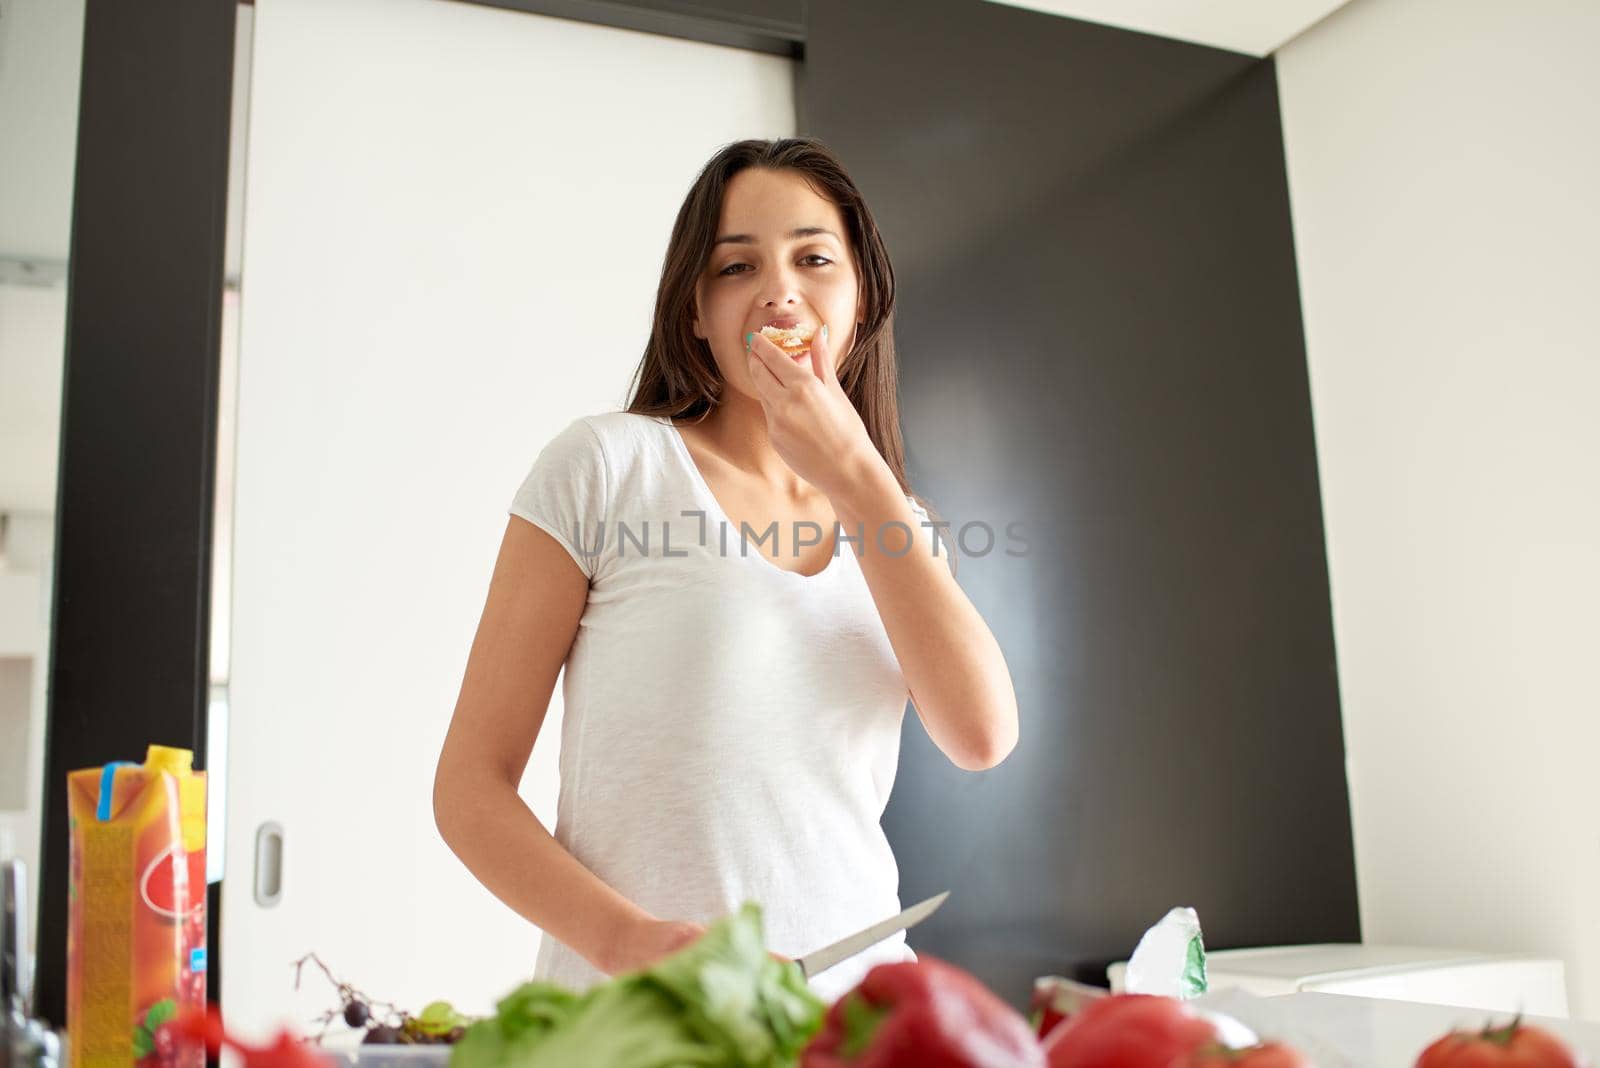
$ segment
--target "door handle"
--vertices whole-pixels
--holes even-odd
[[[275,822],[267,822],[258,827],[255,842],[254,897],[257,904],[264,908],[274,907],[280,902],[283,888],[284,831],[281,825]]]

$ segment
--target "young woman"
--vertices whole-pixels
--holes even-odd
[[[896,773],[901,722],[908,697],[933,741],[963,770],[992,768],[1017,742],[1016,698],[1000,648],[953,576],[954,561],[907,484],[898,419],[892,325],[895,280],[885,247],[861,195],[839,162],[814,139],[735,142],[704,166],[677,216],[658,292],[653,329],[627,410],[576,419],[544,447],[516,496],[435,779],[434,806],[442,837],[486,887],[545,933],[534,975],[576,988],[647,965],[694,940],[709,923],[750,899],[762,905],[770,950],[798,957],[899,911],[897,863],[879,823]],[[561,668],[565,668],[558,813],[552,836],[516,793]],[[914,958],[901,934],[811,980],[820,996],[836,998],[877,962]],[[760,332],[772,324],[810,342],[784,350]]]

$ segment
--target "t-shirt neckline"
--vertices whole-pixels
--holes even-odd
[[[737,539],[740,529],[728,517],[706,481],[678,428],[668,417],[661,417],[659,421],[675,444],[676,451],[689,476],[694,493],[700,498],[709,518],[724,523]],[[840,567],[840,542],[836,531],[833,552],[824,568],[810,575],[780,567],[757,548],[754,552],[740,554],[744,559],[752,559],[759,565],[795,581],[813,583],[824,579]]]

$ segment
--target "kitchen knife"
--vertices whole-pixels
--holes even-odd
[[[900,914],[880,922],[831,945],[815,951],[797,960],[804,977],[808,979],[859,953],[899,931],[910,928],[925,919],[940,907],[950,894],[946,891],[904,910]]]

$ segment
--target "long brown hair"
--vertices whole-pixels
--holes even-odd
[[[703,167],[686,196],[673,226],[658,289],[651,335],[636,373],[627,412],[679,420],[705,416],[718,404],[723,382],[707,341],[693,336],[696,284],[710,259],[727,186],[735,174],[752,167],[796,172],[842,212],[860,278],[861,318],[852,348],[837,364],[839,382],[860,416],[868,435],[906,493],[925,505],[908,487],[899,417],[893,327],[895,279],[887,249],[863,197],[840,161],[823,145],[812,137],[772,140],[749,139],[726,145]]]

